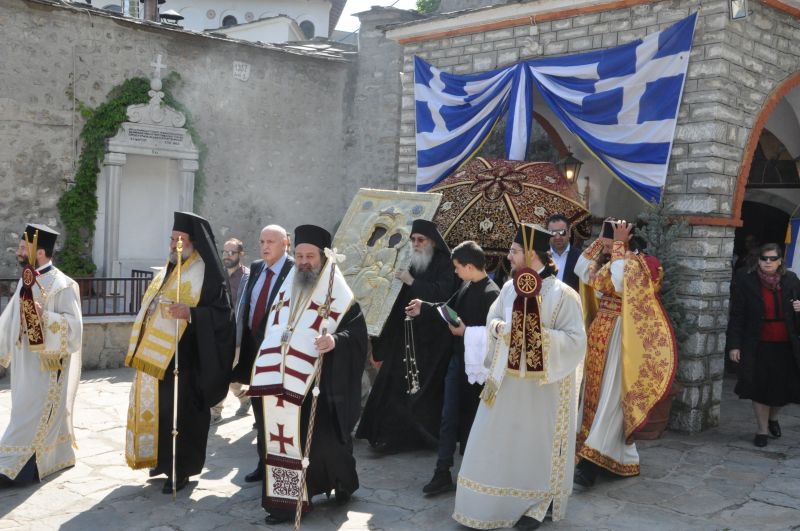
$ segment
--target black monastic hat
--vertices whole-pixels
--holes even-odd
[[[174,214],[174,220],[172,230],[183,232],[189,234],[190,238],[194,239],[195,235],[194,229],[195,227],[195,223],[201,220],[207,222],[205,219],[191,212],[182,212],[176,211]]]
[[[434,241],[436,250],[444,252],[449,256],[451,251],[438,229],[438,227],[431,221],[420,219],[415,219],[412,223],[411,234],[420,234]]]
[[[24,235],[20,237],[23,239],[25,234],[29,243],[33,243],[35,234],[38,232],[37,243],[37,248],[45,251],[47,255],[51,255],[53,251],[59,233],[53,229],[45,225],[37,224],[27,224]]]
[[[203,282],[204,288],[207,284],[214,291],[220,283],[224,283],[229,291],[228,276],[227,271],[221,261],[217,248],[213,232],[210,223],[204,218],[192,212],[174,212],[173,230],[187,233],[190,237],[193,246],[202,259],[205,265],[205,277]]]
[[[527,249],[532,249],[541,252],[546,252],[550,250],[550,240],[552,233],[539,225],[534,225],[522,223],[518,227],[517,232],[515,236],[514,241],[525,248],[527,243]]]
[[[305,243],[314,245],[318,247],[322,250],[326,248],[330,248],[332,244],[332,238],[330,233],[325,229],[321,227],[307,224],[296,227],[294,235],[294,246]]]

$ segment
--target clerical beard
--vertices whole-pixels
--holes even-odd
[[[313,289],[321,272],[322,266],[315,268],[308,264],[303,264],[301,265],[296,265],[296,269],[294,277],[294,289],[299,289],[301,292],[309,289]]]
[[[177,264],[177,252],[175,251],[171,251],[170,254],[169,258],[169,262],[173,264]],[[184,249],[181,256],[182,260],[182,262],[185,262],[191,255],[191,251],[187,249]]]
[[[431,245],[419,251],[415,249],[412,254],[410,260],[410,267],[417,274],[423,273],[429,266],[432,260],[434,253],[434,247]]]

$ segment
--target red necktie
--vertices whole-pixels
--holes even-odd
[[[260,326],[267,313],[266,302],[267,304],[268,295],[270,290],[271,280],[274,274],[271,269],[267,268],[266,273],[266,278],[256,303],[253,315],[251,331],[255,334],[260,328]]]

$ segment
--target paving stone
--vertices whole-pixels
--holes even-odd
[[[206,467],[175,500],[160,491],[164,478],[148,479],[145,471],[129,470],[123,458],[124,428],[131,374],[128,370],[87,371],[79,389],[76,422],[79,444],[76,466],[49,477],[39,485],[0,490],[0,531],[20,529],[82,531],[167,529],[171,531],[221,530],[265,530],[260,485],[244,483],[244,476],[256,464],[252,416],[234,417],[239,402],[230,396],[223,411],[224,421],[210,429]],[[569,500],[566,520],[546,524],[551,531],[587,530],[757,529],[786,529],[800,521],[800,407],[790,406],[780,412],[784,436],[760,450],[752,445],[753,420],[749,402],[737,400],[731,391],[732,382],[724,382],[720,427],[692,436],[668,432],[661,440],[636,442],[642,465],[642,476],[630,478],[601,477],[591,490],[576,489]],[[344,530],[464,530],[450,518],[454,502],[454,493],[428,498],[420,490],[430,478],[435,462],[435,452],[423,451],[376,458],[365,443],[357,441],[355,449],[361,486],[347,506],[341,507],[322,496],[314,497],[314,510],[303,519],[303,529],[313,531]],[[0,424],[8,417],[10,398],[7,380],[0,380]],[[290,527],[285,525],[273,527],[284,531]]]

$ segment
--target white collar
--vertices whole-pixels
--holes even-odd
[[[48,267],[48,266],[52,266],[52,261],[48,261],[47,263],[41,266],[36,268],[36,271],[40,271]]]

